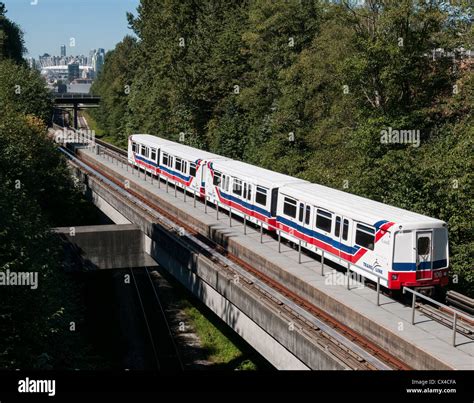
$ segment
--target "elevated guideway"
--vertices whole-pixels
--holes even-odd
[[[452,342],[452,330],[417,310],[412,325],[412,308],[381,294],[377,296],[374,290],[355,281],[348,284],[344,274],[327,266],[323,269],[320,261],[300,253],[240,219],[232,218],[171,186],[138,172],[127,164],[119,151],[98,147],[92,149],[82,148],[77,150],[77,156],[85,163],[99,170],[122,191],[136,196],[142,204],[156,206],[171,219],[178,223],[178,241],[158,230],[151,216],[148,221],[137,214],[137,210],[105,191],[87,175],[82,177],[95,194],[127,220],[138,225],[148,237],[148,251],[157,261],[197,295],[265,357],[275,364],[276,351],[286,351],[288,357],[275,365],[280,368],[305,368],[321,369],[352,368],[343,360],[341,351],[336,352],[334,345],[346,343],[344,351],[349,355],[346,341],[353,339],[352,352],[359,362],[364,360],[362,350],[366,352],[367,363],[376,356],[374,369],[398,368],[396,361],[414,369],[474,369],[474,342],[470,336],[457,332],[455,346]],[[212,269],[212,265],[196,264],[204,253],[192,254],[180,243],[179,238],[187,237],[191,231],[201,239],[206,239],[218,244],[231,259],[226,265],[238,264],[251,272],[253,276],[233,274],[227,279],[223,270]],[[277,311],[268,308],[269,303],[262,303],[262,297],[245,295],[243,284],[249,281],[254,284],[260,279],[265,279],[260,288],[269,300],[276,300]],[[325,330],[332,334],[331,350],[328,345],[322,347],[308,328],[323,335]],[[264,333],[272,348],[265,350],[255,335]],[[248,322],[239,329],[236,318],[245,317]],[[330,332],[330,326],[344,337],[340,340]]]

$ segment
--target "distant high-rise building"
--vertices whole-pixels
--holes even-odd
[[[68,78],[69,82],[70,82],[80,77],[80,73],[79,64],[77,63],[70,63],[68,66]]]
[[[28,57],[28,64],[30,68],[35,69],[36,67],[36,61],[35,59],[30,57],[29,59]]]
[[[66,45],[61,45],[60,52],[61,57],[66,57]]]
[[[104,65],[105,59],[105,51],[103,48],[99,48],[99,49],[91,51],[91,64],[96,76],[98,75],[101,70],[103,65]]]

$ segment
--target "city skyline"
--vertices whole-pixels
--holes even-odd
[[[28,0],[22,1],[0,0],[5,3],[8,17],[13,19],[20,26],[24,33],[25,46],[28,50],[24,57],[37,59],[46,53],[50,55],[61,55],[60,49],[61,45],[66,45],[66,55],[89,55],[90,50],[103,48],[107,51],[113,49],[117,43],[121,41],[125,35],[134,33],[128,28],[126,12],[136,13],[136,9],[139,4],[139,0],[70,0],[66,2],[59,0]],[[68,21],[70,15],[74,16],[74,20]]]

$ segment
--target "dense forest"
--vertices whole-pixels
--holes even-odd
[[[72,181],[65,161],[47,136],[47,125],[52,115],[52,98],[39,72],[29,69],[23,59],[24,52],[23,35],[19,27],[6,17],[6,7],[0,2],[0,272],[7,276],[23,272],[38,274],[37,287],[23,286],[0,286],[0,369],[31,368],[39,369],[92,367],[97,363],[90,348],[85,340],[82,327],[84,319],[80,290],[61,269],[62,251],[60,242],[51,232],[52,227],[73,225],[86,219],[89,212],[82,208],[86,202]]]
[[[125,145],[127,136],[132,133],[154,134],[292,175],[445,220],[449,223],[452,287],[474,296],[472,220],[473,90],[472,57],[467,51],[473,45],[472,11],[466,2],[425,1],[400,0],[396,1],[368,0],[364,2],[302,0],[255,0],[230,2],[215,0],[142,0],[137,15],[128,14],[129,24],[135,35],[126,36],[107,56],[104,68],[93,87],[93,92],[102,97],[101,107],[93,114],[99,127],[118,144]],[[391,143],[383,140],[382,134],[392,130],[408,130],[419,134],[419,141]]]

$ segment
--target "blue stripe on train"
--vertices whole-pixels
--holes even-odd
[[[246,208],[250,210],[253,210],[267,217],[271,217],[270,212],[264,209],[246,202],[232,195],[225,193],[220,190],[220,192],[221,196],[227,200],[229,200]]]
[[[305,228],[298,224],[281,216],[277,216],[277,221],[282,223],[298,231],[303,233],[308,236],[315,238],[330,245],[339,250],[348,254],[354,255],[361,248],[356,246],[352,247],[341,243],[328,236],[324,235],[312,230]]]
[[[143,157],[136,154],[135,153],[135,158],[150,165],[152,165],[156,167],[159,167],[159,165],[155,162],[147,159]]]
[[[415,271],[416,269],[416,263],[408,262],[403,262],[397,263],[394,262],[391,268],[395,271]],[[437,269],[446,267],[447,265],[447,259],[443,259],[439,260],[433,261],[433,269]],[[421,262],[419,267],[423,270],[429,270],[431,267],[431,262]]]
[[[190,176],[186,176],[181,173],[180,173],[169,168],[158,164],[151,160],[149,160],[138,155],[135,155],[136,159],[137,159],[148,164],[156,167],[167,172],[172,175],[176,176],[184,180],[184,181],[188,181],[190,178]]]
[[[173,170],[167,167],[159,165],[160,169],[165,171],[172,175],[176,176],[187,182],[190,178],[190,176],[186,176],[181,173],[177,172],[178,171],[173,171]]]
[[[388,222],[387,220],[381,220],[377,222],[374,225],[374,226],[377,232],[379,230],[381,226]]]

